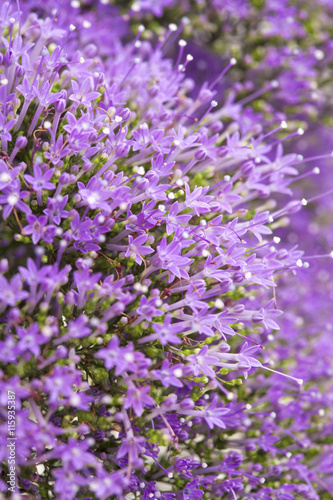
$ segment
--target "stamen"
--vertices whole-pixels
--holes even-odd
[[[211,90],[215,87],[219,80],[226,74],[229,69],[237,63],[237,61],[235,58],[231,58],[228,64],[223,70],[210,85],[208,88]]]

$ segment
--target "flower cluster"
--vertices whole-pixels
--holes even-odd
[[[187,75],[193,59],[180,42],[176,62],[166,55],[180,29],[172,23],[157,40],[149,40],[142,25],[130,41],[128,18],[104,3],[83,8],[74,0],[68,9],[51,10],[47,2],[27,1],[19,8],[6,1],[1,10],[2,45],[0,51],[0,206],[1,255],[0,266],[1,458],[3,463],[0,489],[7,492],[7,391],[16,393],[17,494],[44,499],[107,498],[181,500],[232,498],[265,499],[325,498],[332,466],[330,444],[321,452],[310,448],[312,463],[299,450],[312,444],[307,434],[314,432],[316,443],[326,442],[330,429],[323,408],[332,402],[310,383],[327,375],[326,364],[316,365],[320,352],[313,344],[310,365],[299,368],[306,349],[297,331],[283,337],[280,345],[271,347],[281,320],[275,291],[280,275],[287,284],[281,287],[291,304],[308,292],[295,292],[288,277],[308,267],[299,248],[287,237],[288,216],[304,210],[307,200],[293,194],[291,186],[299,177],[300,155],[283,152],[284,140],[304,133],[297,126],[286,136],[287,124],[279,112],[263,121],[232,94],[221,95],[218,85],[225,72],[214,74],[199,86]],[[158,16],[174,2],[141,2],[131,5],[133,17],[142,9]],[[293,310],[286,308],[285,326],[294,322]],[[287,364],[292,352],[300,361],[296,368]],[[273,79],[266,89],[273,92],[276,86]],[[333,348],[326,334],[327,353]],[[236,62],[233,58],[225,69],[230,69]]]

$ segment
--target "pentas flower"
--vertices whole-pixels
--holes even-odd
[[[83,9],[77,1],[55,12],[53,3],[28,0],[18,12],[7,2],[1,12],[3,31],[1,104],[3,116],[12,133],[4,138],[0,178],[1,227],[3,254],[0,261],[1,359],[0,383],[4,393],[17,392],[17,465],[21,490],[45,498],[124,498],[177,499],[270,497],[275,500],[293,494],[316,498],[315,488],[322,494],[331,467],[319,470],[320,452],[295,459],[312,442],[321,444],[331,432],[321,407],[331,405],[327,394],[311,387],[313,366],[317,377],[328,378],[328,364],[315,364],[322,357],[318,346],[308,368],[303,367],[306,347],[293,329],[297,325],[288,307],[302,292],[289,296],[290,275],[307,267],[302,251],[293,246],[293,237],[285,235],[289,217],[313,202],[298,195],[288,203],[301,161],[297,155],[283,154],[285,118],[268,103],[261,116],[244,107],[254,98],[277,88],[274,81],[253,90],[253,96],[237,97],[240,92],[251,91],[250,84],[214,101],[222,75],[210,73],[211,80],[193,91],[195,83],[186,76],[194,56],[185,52],[186,42],[180,41],[176,62],[165,57],[183,26],[169,25],[156,41],[141,25],[132,43],[117,8],[101,3]],[[289,297],[284,306],[290,325],[281,344],[273,342],[280,323],[280,290]],[[148,10],[159,14],[167,4],[151,7],[132,5],[126,23]],[[8,428],[3,418],[0,449],[6,450]],[[1,399],[1,412],[6,415],[9,401]],[[303,134],[296,124],[292,124],[291,136]],[[285,341],[292,345],[293,359],[289,359]],[[301,392],[300,370],[308,386]],[[109,24],[115,16],[119,25],[112,31]],[[31,472],[38,465],[39,479]],[[233,5],[224,12],[238,12]],[[296,22],[294,31],[303,36]]]

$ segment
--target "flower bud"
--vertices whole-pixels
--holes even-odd
[[[66,107],[66,103],[65,99],[59,99],[59,100],[55,102],[55,111],[58,113],[62,114],[64,111]]]
[[[28,141],[28,139],[24,136],[18,136],[15,143],[15,147],[19,149],[23,148],[27,145]]]
[[[207,156],[207,151],[205,149],[201,148],[195,152],[195,158],[199,161],[204,161]]]

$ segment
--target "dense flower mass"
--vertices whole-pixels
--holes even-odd
[[[327,298],[333,295],[329,275],[312,273],[308,263],[319,266],[312,244],[297,244],[310,225],[313,235],[320,235],[324,208],[313,216],[308,206],[322,199],[308,179],[317,179],[320,192],[329,189],[329,174],[320,177],[316,161],[325,155],[303,141],[303,123],[311,120],[311,109],[298,110],[301,80],[305,91],[310,90],[318,70],[319,53],[308,51],[314,62],[309,79],[295,78],[282,68],[277,78],[270,57],[290,58],[278,42],[274,48],[278,17],[283,10],[290,27],[284,35],[287,41],[305,40],[307,24],[300,14],[303,2],[267,2],[267,6],[242,0],[195,2],[206,23],[214,16],[231,30],[263,8],[266,23],[263,30],[272,45],[253,71],[252,87],[246,82],[247,72],[228,49],[220,56],[206,53],[217,65],[200,69],[180,36],[187,29],[198,51],[198,18],[182,18],[179,25],[165,21],[163,16],[174,8],[188,15],[191,2],[139,0],[119,7],[103,2],[73,1],[58,8],[50,1],[27,0],[21,3],[3,2],[0,13],[1,42],[0,57],[0,223],[1,245],[0,274],[0,408],[1,492],[14,498],[185,500],[241,499],[254,500],[331,499],[333,470],[332,423],[329,414],[332,404],[332,339]],[[15,396],[15,479],[10,476],[9,453],[8,393]],[[329,257],[331,240],[326,235],[319,253]],[[267,97],[266,107],[256,109],[256,97]],[[294,99],[287,100],[288,84],[293,82]],[[299,146],[286,150],[291,138],[299,139]],[[327,7],[320,1],[318,20]],[[152,29],[146,29],[140,22],[152,23]],[[270,78],[260,81],[260,70]],[[232,81],[243,71],[238,85]]]

